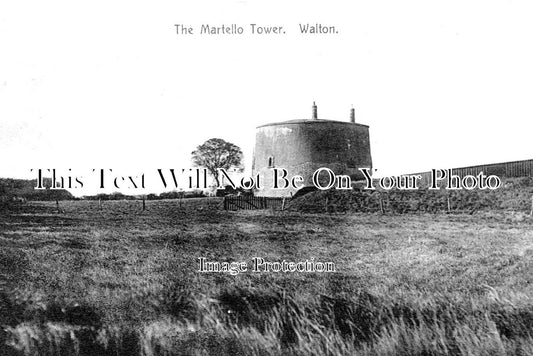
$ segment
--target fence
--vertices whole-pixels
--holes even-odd
[[[515,161],[491,164],[480,165],[456,168],[452,168],[452,174],[461,177],[468,175],[476,176],[482,172],[487,176],[490,175],[494,175],[501,178],[506,177],[512,178],[515,177],[533,177],[533,159],[528,160]],[[421,182],[427,185],[430,180],[431,172],[424,172],[422,173],[416,173],[422,176]]]
[[[533,159],[529,159],[531,160],[516,161],[492,164],[481,165],[468,167],[458,168],[452,170],[455,174],[462,175],[472,175],[477,174],[483,171],[487,175],[496,175],[502,177],[520,177],[533,176]]]
[[[283,210],[288,199],[284,198],[256,197],[257,196],[225,196],[223,202],[224,210],[238,210],[242,209],[246,210],[267,209],[279,210]]]

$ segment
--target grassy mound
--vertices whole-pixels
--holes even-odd
[[[351,212],[374,213],[378,212],[397,213],[425,213],[452,212],[471,213],[477,211],[497,210],[530,211],[532,202],[533,190],[533,177],[505,179],[501,187],[495,190],[447,190],[443,189],[431,190],[424,188],[413,190],[368,190],[358,187],[348,190],[335,190],[315,191],[293,200],[288,206],[288,210],[309,213],[334,212]]]

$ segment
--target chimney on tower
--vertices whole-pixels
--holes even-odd
[[[351,123],[355,123],[355,109],[353,108],[353,104],[352,107],[350,111],[350,121]]]
[[[312,118],[313,120],[317,120],[318,118],[317,111],[317,107],[315,103],[316,102],[313,102],[312,111]]]

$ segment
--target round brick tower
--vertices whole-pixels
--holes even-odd
[[[303,186],[313,186],[312,177],[315,171],[323,167],[331,169],[336,175],[348,175],[354,180],[364,179],[358,168],[372,168],[372,163],[369,138],[369,127],[355,122],[355,116],[353,107],[350,113],[350,122],[319,120],[317,106],[313,103],[311,119],[293,120],[268,124],[257,127],[252,170],[254,175],[260,174],[263,188],[254,192],[258,196],[281,197],[289,197],[295,193],[297,189],[273,189],[273,168],[286,169],[289,177],[296,175],[304,177]],[[321,174],[321,180],[326,177]]]

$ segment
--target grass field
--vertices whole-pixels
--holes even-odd
[[[226,212],[217,208],[219,200],[189,199],[181,205],[176,201],[149,201],[144,212],[139,201],[108,201],[100,208],[96,201],[61,202],[63,213],[56,213],[55,203],[30,203],[0,212],[0,355],[415,355],[533,355],[533,219],[523,212],[482,212],[471,215],[423,214],[384,215],[378,214],[306,214],[291,212],[255,211]],[[250,271],[239,274],[198,272],[198,257],[205,257],[213,261],[250,261],[256,255],[268,261],[334,261],[337,272],[263,273]]]

